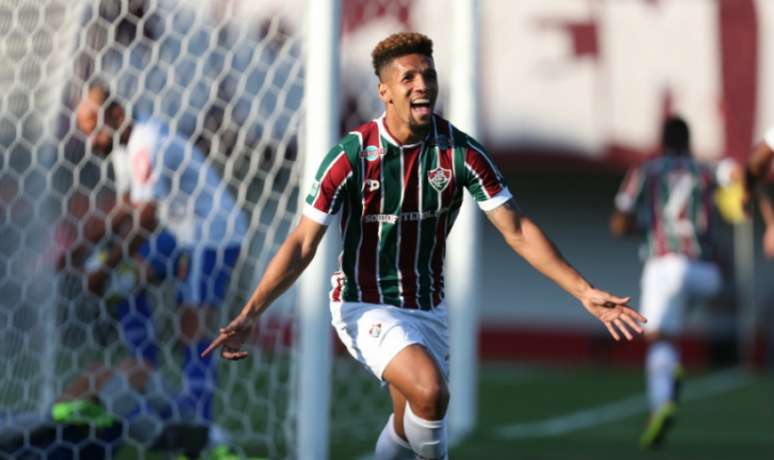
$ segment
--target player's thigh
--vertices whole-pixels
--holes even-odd
[[[404,348],[396,354],[386,367],[383,374],[384,380],[397,390],[412,404],[441,407],[444,411],[448,400],[448,391],[443,373],[431,353],[423,345],[413,344]]]
[[[647,333],[678,333],[682,327],[682,322],[685,299],[684,285],[685,281],[686,262],[680,258],[668,256],[649,260],[644,267],[641,283],[641,313],[648,318],[648,322],[643,326]]]
[[[712,297],[718,294],[722,287],[722,276],[719,267],[714,263],[703,261],[694,261],[688,267],[686,274],[686,285],[690,292],[691,296],[700,300],[704,300]]]
[[[423,337],[411,320],[403,315],[399,309],[386,305],[352,302],[331,302],[332,323],[340,339],[352,356],[371,371],[375,377],[383,381],[383,371],[395,355],[407,346],[423,342]]]

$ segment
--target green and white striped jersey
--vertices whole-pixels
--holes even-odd
[[[324,158],[306,200],[304,215],[322,224],[328,225],[333,214],[342,211],[340,223],[343,247],[340,257],[340,269],[332,276],[332,301],[352,301],[389,304],[405,308],[429,309],[439,304],[444,296],[443,264],[446,250],[446,238],[453,225],[463,199],[463,189],[467,188],[483,211],[492,210],[510,200],[511,196],[499,171],[484,148],[473,139],[435,114],[432,129],[423,141],[412,145],[399,145],[384,128],[383,117],[365,124],[345,136]]]

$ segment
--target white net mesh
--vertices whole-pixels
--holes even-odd
[[[148,284],[134,277],[139,263],[123,233],[110,227],[127,178],[114,158],[99,155],[73,113],[92,83],[102,83],[133,120],[153,119],[186,144],[186,152],[196,149],[205,155],[200,165],[194,156],[183,156],[177,170],[167,170],[172,190],[193,183],[185,176],[197,167],[192,189],[183,192],[201,198],[226,192],[238,206],[222,221],[248,226],[228,283],[214,276],[203,281],[209,290],[228,285],[227,298],[215,315],[206,317],[209,330],[221,325],[243,302],[295,219],[299,166],[296,160],[303,82],[299,16],[278,15],[231,1],[189,1],[167,0],[112,1],[4,0],[0,2],[0,53],[5,64],[0,72],[0,138],[3,166],[0,182],[2,274],[0,308],[1,366],[0,377],[0,452],[21,457],[78,451],[82,458],[99,458],[122,450],[128,458],[144,458],[153,447],[190,452],[199,451],[207,394],[185,406],[183,395],[200,391],[202,365],[185,353],[181,306],[187,302],[182,281],[225,265],[223,252],[215,256],[214,268],[207,268],[206,254],[186,253],[187,247],[216,246],[184,241],[163,197],[159,206],[160,226],[144,236],[147,243],[170,228],[178,243],[165,266],[171,272],[162,283]],[[277,458],[292,456],[291,339],[292,293],[262,319],[251,359],[238,366],[220,365],[212,407],[211,442],[224,441],[239,453]],[[92,289],[89,273],[116,247],[125,254],[110,274],[105,290]],[[215,218],[202,220],[214,234]],[[138,356],[146,357],[153,366],[140,366]]]

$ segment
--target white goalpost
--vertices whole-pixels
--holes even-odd
[[[328,448],[331,383],[332,349],[328,301],[329,279],[335,259],[336,229],[332,227],[319,245],[315,258],[306,269],[300,280],[299,312],[300,316],[300,348],[298,392],[298,458],[327,459]],[[339,60],[340,0],[306,0],[307,21],[305,25],[306,41],[305,117],[304,146],[304,163],[302,187],[299,199],[303,202],[305,196],[303,187],[311,184],[326,148],[335,144],[338,136],[339,107],[338,102]]]
[[[448,251],[448,302],[450,310],[450,389],[451,397],[448,413],[449,430],[451,442],[459,442],[476,427],[477,407],[478,345],[478,298],[475,294],[480,289],[481,214],[471,197],[466,196],[448,243],[455,251]],[[461,129],[477,139],[480,135],[479,114],[479,80],[480,66],[479,9],[478,0],[454,0],[453,5],[453,39],[452,48],[456,53],[451,74],[449,119]]]

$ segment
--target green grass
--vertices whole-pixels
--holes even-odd
[[[645,389],[641,371],[604,368],[548,368],[489,364],[482,367],[480,374],[479,427],[463,442],[451,450],[450,459],[560,459],[564,460],[645,459],[669,460],[718,459],[746,460],[774,458],[774,375],[743,374],[746,383],[703,397],[698,394],[699,381],[711,375],[711,371],[689,373],[685,390],[686,401],[680,405],[677,422],[664,448],[653,452],[642,451],[637,443],[647,415],[643,412],[613,421],[558,435],[517,439],[505,439],[497,435],[498,428],[515,424],[533,423],[596,407],[642,394]],[[354,442],[332,439],[331,459],[357,458],[370,452],[379,430],[370,439]]]

